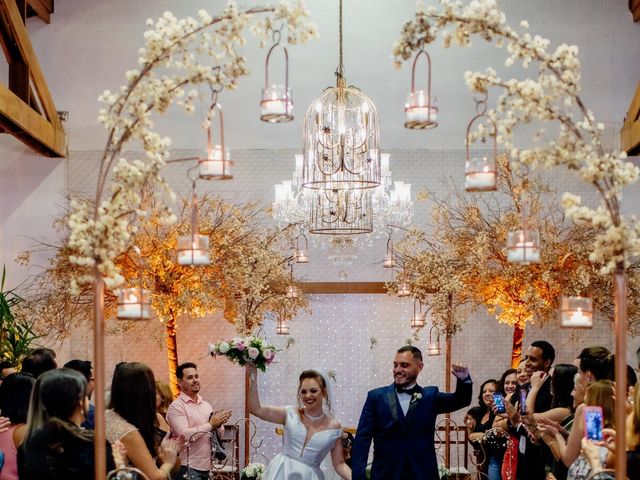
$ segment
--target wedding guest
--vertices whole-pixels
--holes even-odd
[[[478,469],[487,476],[489,480],[501,480],[501,470],[502,458],[504,451],[495,450],[488,445],[483,444],[484,435],[493,427],[495,414],[491,407],[494,403],[493,395],[498,392],[498,381],[494,379],[489,379],[481,385],[478,397],[478,405],[470,409],[467,413],[465,419],[465,423],[469,433],[468,437],[470,442],[474,448],[476,457],[478,461]]]
[[[510,401],[515,398],[517,401],[517,393],[519,390],[518,376],[517,369],[512,368],[507,370],[502,374],[500,379],[498,385],[497,391],[504,395],[506,401]]]
[[[472,384],[468,367],[453,364],[452,371],[457,380],[455,393],[442,393],[435,386],[421,387],[417,385],[416,380],[423,368],[422,353],[418,348],[411,346],[404,346],[397,351],[393,361],[393,371],[394,383],[389,386],[376,389],[369,392],[359,420],[352,454],[353,476],[354,480],[364,480],[370,447],[373,441],[374,453],[371,475],[372,480],[423,480],[439,478],[434,442],[436,416],[441,413],[452,412],[471,404]]]
[[[32,350],[22,361],[21,372],[31,374],[36,379],[42,374],[46,372],[57,368],[57,364],[55,359],[56,355],[52,349],[42,347]]]
[[[11,374],[16,373],[17,371],[14,366],[10,361],[6,360],[2,360],[1,362],[0,360],[0,385],[4,379]]]
[[[324,479],[324,474],[320,467],[322,461],[330,452],[333,467],[341,478],[351,480],[351,470],[345,462],[342,439],[342,429],[340,424],[331,414],[326,379],[319,373],[313,370],[302,371],[299,378],[297,406],[267,406],[261,404],[257,386],[257,370],[253,364],[247,364],[250,379],[249,396],[249,405],[250,413],[265,421],[284,425],[284,450],[270,462],[263,477],[264,480],[305,480]]]
[[[95,383],[91,361],[87,360],[74,359],[66,363],[64,367],[73,369],[83,374],[87,382],[88,388],[87,395],[90,401],[95,388]],[[92,430],[94,427],[94,418],[95,406],[90,403],[86,418],[81,427]]]
[[[14,373],[7,376],[0,386],[0,409],[10,421],[10,425],[8,429],[0,433],[0,451],[4,452],[4,466],[0,471],[0,480],[18,480],[17,449],[23,442],[26,431],[26,425],[29,400],[35,381],[31,375]]]
[[[87,384],[84,376],[75,370],[63,368],[48,371],[40,375],[35,383],[30,402],[25,440],[18,450],[18,468],[20,480],[49,480],[94,479],[94,442],[93,431],[85,430],[80,427],[88,407]],[[108,471],[114,468],[110,445],[106,443]]]
[[[517,370],[517,381],[518,385],[522,387],[523,386],[528,385],[529,381],[529,374],[527,373],[525,368],[526,364],[526,359],[523,358],[518,365]]]
[[[153,373],[149,367],[144,364],[136,362],[121,363],[114,371],[109,406],[105,413],[107,441],[112,442],[120,441],[124,444],[130,464],[139,469],[151,480],[166,480],[170,477],[177,459],[178,442],[167,435],[161,440],[155,411],[156,397],[155,381]]]
[[[196,364],[187,361],[177,367],[176,374],[179,382],[180,394],[170,405],[167,412],[167,421],[174,435],[183,437],[185,442],[189,442],[189,449],[184,445],[180,452],[180,459],[182,464],[175,479],[187,478],[197,480],[208,480],[212,462],[212,449],[221,455],[224,453],[216,437],[211,437],[208,433],[217,431],[221,436],[224,431],[224,425],[231,416],[232,411],[214,411],[210,403],[206,402],[199,394],[201,386]]]
[[[169,405],[173,402],[174,398],[173,394],[169,385],[160,381],[155,381],[156,389],[156,413],[160,430],[161,430],[165,433],[170,433],[170,427],[166,420],[166,416]]]

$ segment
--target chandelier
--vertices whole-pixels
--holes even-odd
[[[339,63],[336,73],[336,87],[329,87],[310,105],[305,116],[303,140],[303,187],[325,191],[367,189],[377,187],[381,182],[379,146],[379,122],[377,112],[373,102],[356,87],[347,86],[344,75],[343,54],[342,0],[339,1]],[[362,202],[371,201],[359,196],[355,203],[363,207]],[[331,226],[325,225],[322,229],[324,234],[330,232]],[[341,196],[330,193],[329,196]],[[369,229],[362,229],[361,234]]]
[[[310,231],[320,230],[324,233],[346,233],[348,222],[357,217],[357,213],[352,209],[365,207],[366,217],[372,217],[373,235],[377,238],[386,233],[386,226],[390,224],[406,227],[413,221],[413,203],[411,199],[411,184],[400,181],[393,181],[390,166],[390,153],[381,153],[381,184],[373,189],[361,190],[352,190],[351,193],[367,193],[361,203],[354,201],[357,195],[350,195],[347,200],[343,194],[337,194],[332,190],[315,190],[302,187],[303,157],[296,153],[295,169],[290,180],[284,180],[274,186],[275,196],[272,206],[272,215],[279,225],[300,224]],[[314,218],[309,212],[316,211],[329,209],[328,216]],[[331,214],[331,199],[339,197],[339,210]],[[369,202],[372,208],[369,212]]]

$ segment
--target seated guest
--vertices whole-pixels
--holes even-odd
[[[133,466],[139,469],[151,480],[165,480],[171,478],[171,472],[176,462],[178,447],[177,440],[171,438],[167,434],[161,442],[155,410],[156,400],[156,392],[154,375],[150,368],[142,363],[133,362],[119,364],[115,369],[111,386],[109,409],[105,411],[107,441],[112,442],[121,441],[125,446],[128,459]],[[156,457],[161,463],[160,467],[156,467]]]
[[[7,360],[4,360],[0,361],[0,385],[4,379],[11,374],[16,373],[16,370],[11,362]]]
[[[155,381],[156,389],[156,413],[160,430],[166,433],[170,432],[170,428],[166,420],[166,416],[169,405],[173,402],[174,398],[173,394],[169,385],[160,381]]]
[[[32,376],[19,373],[14,373],[6,377],[0,386],[0,410],[11,422],[7,430],[0,432],[0,451],[4,452],[4,465],[0,473],[0,480],[18,480],[17,455],[17,449],[23,441],[26,430],[26,425],[29,400],[35,381]]]
[[[93,374],[93,369],[90,360],[83,360],[75,359],[66,363],[64,367],[73,369],[83,374],[84,375],[88,385],[88,398],[91,400],[95,385]],[[88,412],[85,420],[81,426],[84,428],[93,430],[94,426],[94,414],[95,408],[93,404],[90,404]]]
[[[29,353],[22,361],[21,372],[31,374],[36,379],[43,373],[57,368],[57,364],[55,360],[56,355],[54,351],[48,348],[37,348]]]
[[[94,432],[82,429],[80,425],[84,419],[88,404],[86,379],[79,372],[69,369],[63,368],[48,371],[39,376],[31,396],[26,437],[18,452],[19,480],[49,480],[94,479]],[[110,445],[107,444],[107,470],[114,468]]]

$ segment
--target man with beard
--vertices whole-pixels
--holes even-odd
[[[175,478],[182,480],[186,478],[193,480],[208,480],[212,461],[211,454],[211,437],[208,433],[217,430],[221,435],[224,430],[223,424],[231,417],[231,411],[214,412],[212,406],[199,395],[200,387],[200,382],[196,364],[188,362],[178,366],[176,372],[181,393],[170,405],[167,412],[167,421],[171,428],[172,435],[181,436],[190,443],[188,458],[186,445],[180,451],[181,466]],[[217,445],[217,451],[221,451]]]
[[[452,372],[457,379],[456,391],[452,393],[441,393],[436,386],[421,387],[415,382],[423,367],[422,354],[418,348],[411,346],[404,346],[397,351],[393,363],[394,384],[369,391],[359,421],[352,453],[353,480],[364,480],[369,450],[373,440],[374,454],[371,476],[371,480],[429,480],[438,478],[438,470],[434,445],[435,423],[438,414],[452,412],[471,404],[472,384],[468,368],[460,365],[452,365]]]

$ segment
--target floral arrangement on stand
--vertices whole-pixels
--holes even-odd
[[[241,474],[240,479],[243,480],[248,480],[253,479],[257,480],[261,479],[266,470],[264,464],[260,463],[250,463],[241,470]]]
[[[236,337],[229,340],[224,340],[214,344],[210,343],[208,347],[209,353],[212,357],[221,356],[225,357],[232,363],[244,366],[249,363],[254,364],[256,368],[265,373],[266,367],[274,361],[277,350],[273,345],[268,345],[262,338],[254,336],[244,337],[245,338]]]
[[[451,0],[439,0],[442,8],[418,6],[415,18],[404,25],[401,36],[392,48],[397,66],[420,51],[442,34],[444,48],[454,43],[468,48],[474,35],[507,51],[506,66],[520,65],[523,69],[534,64],[537,77],[521,80],[500,78],[492,67],[482,72],[465,72],[465,79],[471,92],[487,96],[492,88],[501,91],[496,108],[486,113],[497,125],[497,142],[511,154],[514,168],[545,168],[561,167],[575,172],[594,187],[600,198],[599,206],[591,207],[583,205],[580,197],[570,193],[563,193],[562,201],[567,217],[576,223],[592,228],[595,232],[588,259],[598,266],[601,274],[613,274],[616,334],[616,379],[616,395],[621,403],[626,395],[625,373],[627,312],[627,270],[640,253],[640,223],[637,216],[623,216],[620,207],[623,189],[639,181],[640,168],[627,161],[625,152],[605,150],[601,140],[604,124],[598,122],[581,97],[580,66],[577,47],[563,44],[550,52],[550,40],[526,32],[520,33],[506,23],[506,17],[494,0],[473,0],[467,5]],[[532,148],[517,148],[514,143],[514,133],[518,127],[529,124],[537,126],[553,124],[554,137],[549,136],[543,128],[531,139],[537,144]],[[617,455],[616,460],[616,476],[625,476],[625,455]],[[625,421],[623,403],[616,413],[616,428],[623,430]],[[616,451],[625,451],[625,437],[621,435],[616,438]],[[524,31],[530,27],[524,19],[519,25]],[[484,133],[478,129],[476,135]]]

